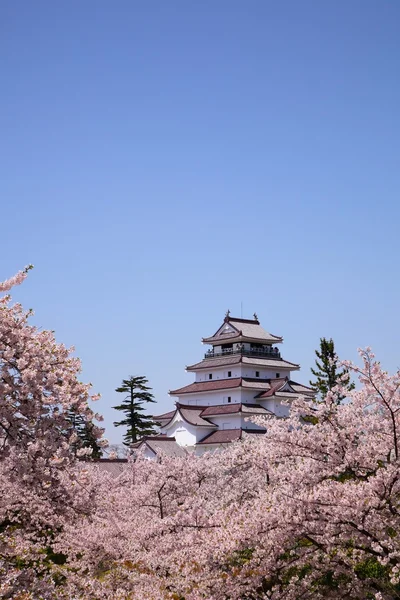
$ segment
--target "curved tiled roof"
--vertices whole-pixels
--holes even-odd
[[[232,378],[217,380],[211,380],[200,382],[195,382],[179,389],[169,391],[170,395],[180,396],[186,394],[191,394],[211,391],[235,389],[240,387],[244,389],[259,390],[259,394],[254,397],[259,398],[269,397],[280,391],[289,394],[314,396],[315,392],[311,388],[285,378],[268,379],[242,377],[240,378]],[[165,415],[160,415],[158,420]],[[290,388],[285,390],[285,386]],[[165,413],[168,415],[175,413]]]
[[[283,359],[263,358],[253,358],[240,355],[233,356],[225,355],[221,357],[206,358],[200,362],[186,367],[186,371],[194,371],[211,368],[215,368],[239,364],[259,366],[264,368],[297,370],[301,367],[298,364],[292,363]]]
[[[86,469],[88,465],[92,465],[96,467],[101,471],[108,472],[111,476],[116,477],[122,474],[128,465],[128,459],[115,459],[101,458],[93,461],[84,462],[85,467]]]
[[[229,389],[239,387],[241,384],[241,378],[231,378],[227,379],[217,380],[212,380],[201,382],[196,382],[175,390],[169,391],[170,395],[178,395],[188,393],[192,393],[208,391],[212,391],[222,389]]]
[[[279,380],[263,379],[259,378],[239,377],[241,378],[231,378],[216,380],[209,380],[201,382],[196,382],[175,390],[169,391],[170,395],[175,395],[179,396],[184,394],[233,389],[240,387],[247,389],[260,390],[269,390],[271,387],[271,383]]]
[[[163,428],[167,427],[173,420],[178,411],[184,421],[188,423],[197,427],[205,427],[213,429],[218,426],[214,424],[201,417],[201,413],[205,407],[192,406],[188,405],[184,405],[178,402],[176,404],[176,409],[172,411],[172,415],[170,419],[166,422],[161,423]]]
[[[209,406],[204,408],[201,414],[202,417],[207,417],[239,413],[254,414],[272,414],[271,411],[264,408],[257,404],[252,404],[234,403],[232,404]]]
[[[219,430],[208,435],[199,442],[198,445],[202,445],[221,444],[233,442],[243,438],[248,435],[258,435],[266,433],[264,430],[255,430],[233,429],[227,429],[225,430]]]
[[[145,436],[130,447],[136,450],[141,450],[146,445],[156,456],[161,452],[166,455],[175,457],[186,456],[187,454],[186,450],[177,443],[175,437],[171,437],[161,434],[160,435],[150,436]]]
[[[227,354],[225,355],[203,359],[202,361],[192,365],[187,366],[186,369],[187,371],[210,368],[229,366],[241,363],[241,355],[232,355]]]
[[[174,410],[163,414],[155,416],[153,416],[153,419],[156,424],[160,424],[162,426],[168,423],[174,415],[176,411]]]
[[[187,454],[186,450],[175,441],[175,438],[169,438],[155,437],[146,439],[144,443],[157,455],[160,451],[168,456],[178,457],[181,456],[186,456]]]
[[[300,369],[300,365],[283,359],[269,359],[253,358],[244,356],[242,362],[247,365],[255,365],[263,367],[269,367],[281,369],[285,369],[288,368],[292,370],[296,370]]]
[[[239,318],[227,317],[217,331],[211,337],[205,338],[202,341],[206,343],[213,343],[243,339],[254,340],[267,343],[278,343],[283,341],[282,337],[273,335],[262,328],[258,320],[240,319]],[[229,326],[229,332],[224,333],[223,328],[225,326]]]
[[[198,408],[195,410],[185,408],[177,407],[183,419],[190,424],[194,425],[198,427],[216,428],[216,425],[202,418],[201,414],[203,410],[202,408]]]
[[[290,381],[290,383],[295,392],[302,394],[311,395],[315,396],[316,394],[315,390],[312,388],[308,386],[294,382],[295,381]]]
[[[271,387],[270,389],[260,393],[256,397],[257,399],[261,399],[273,396],[275,395],[279,397],[285,397],[305,395],[305,396],[314,397],[316,393],[311,388],[302,385],[290,380],[289,381],[280,379],[278,380],[271,380]]]

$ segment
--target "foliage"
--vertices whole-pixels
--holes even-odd
[[[98,429],[92,421],[88,421],[83,415],[77,413],[75,409],[71,409],[68,413],[68,419],[71,424],[71,435],[75,433],[76,441],[71,445],[75,454],[82,448],[89,449],[91,450],[90,459],[99,459],[102,455],[102,449],[98,439]]]
[[[69,579],[71,594],[78,595],[88,585],[92,599],[118,598],[147,599],[227,600],[347,598],[351,599],[380,598],[391,600],[399,595],[400,474],[399,470],[400,372],[389,378],[368,350],[361,353],[363,368],[344,362],[343,367],[359,376],[361,389],[350,392],[339,383],[313,410],[314,424],[300,425],[311,412],[306,400],[294,401],[289,419],[257,418],[256,422],[267,427],[267,434],[245,439],[220,453],[174,458],[164,457],[160,463],[140,460],[130,463],[121,476],[99,484],[98,474],[93,476],[98,492],[95,510],[89,519],[84,516],[77,530],[76,525],[64,534],[64,551],[71,556],[72,550],[81,552],[83,560],[69,562],[75,576]],[[342,405],[337,399],[345,393],[350,395],[350,402]]]
[[[339,383],[345,394],[336,395],[336,401],[340,402],[346,397],[348,392],[354,389],[354,383],[350,382],[350,377],[348,369],[338,370],[338,358],[335,352],[334,343],[332,339],[328,340],[324,337],[320,339],[320,349],[315,351],[317,357],[316,362],[316,369],[311,368],[312,374],[317,378],[315,382],[310,381],[310,384],[323,400]]]
[[[220,452],[149,461],[141,457],[129,463],[119,476],[113,476],[94,462],[76,462],[72,448],[77,438],[68,434],[68,411],[75,410],[90,421],[93,416],[88,406],[89,386],[78,382],[79,362],[48,332],[41,332],[28,325],[26,312],[4,299],[0,303],[0,426],[3,432],[0,447],[0,597],[17,599],[145,600],[318,600],[333,598],[391,600],[400,596],[400,436],[400,372],[390,377],[375,360],[369,349],[361,352],[362,368],[345,361],[340,367],[359,377],[360,389],[348,392],[347,382],[339,381],[311,411],[307,400],[294,400],[288,419],[257,417],[255,422],[266,427],[268,433],[243,439]],[[348,404],[337,401],[345,394],[350,398]]]
[[[127,430],[123,438],[125,446],[129,446],[134,443],[141,437],[145,435],[150,435],[154,433],[154,422],[152,416],[143,414],[144,408],[143,404],[156,402],[151,392],[151,388],[147,386],[148,380],[143,376],[133,376],[122,381],[122,385],[116,389],[116,392],[127,394],[121,404],[113,407],[114,409],[124,412],[126,416],[124,419],[118,422],[114,422],[114,426],[126,426]]]
[[[74,470],[75,457],[71,450],[72,438],[69,430],[68,411],[73,410],[90,424],[95,416],[88,404],[90,386],[79,381],[80,361],[72,355],[72,350],[56,342],[52,332],[40,330],[29,324],[30,311],[24,311],[20,304],[12,305],[10,295],[0,297],[0,479],[1,483],[0,506],[0,597],[5,598],[22,598],[28,588],[37,598],[49,597],[56,581],[49,572],[50,554],[44,550],[52,547],[57,532],[61,531],[66,519],[71,524],[77,515],[89,510],[87,492],[83,493],[80,472]],[[7,292],[26,278],[28,268],[0,285],[0,291]],[[100,438],[101,430],[97,429],[92,432]],[[88,451],[81,449],[78,454],[84,455]]]

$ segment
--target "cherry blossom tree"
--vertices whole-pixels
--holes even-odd
[[[265,426],[268,433],[243,440],[220,452],[177,458],[163,457],[159,463],[141,458],[130,462],[117,478],[93,463],[75,460],[76,437],[70,427],[69,412],[73,409],[90,423],[94,416],[89,406],[90,386],[79,381],[80,363],[65,346],[57,344],[52,333],[38,330],[27,322],[30,315],[7,296],[0,300],[0,484],[0,596],[14,599],[147,600],[286,600],[334,598],[391,600],[400,596],[399,570],[400,558],[399,477],[400,373],[388,376],[368,349],[361,352],[362,367],[346,362],[342,366],[359,379],[359,388],[346,393],[349,402],[341,404],[336,401],[344,392],[345,380],[329,391],[323,401],[314,406],[302,398],[292,403],[289,419],[259,418],[255,421]],[[24,271],[0,286],[4,293],[27,277]]]
[[[63,560],[62,556],[56,556],[52,549],[53,542],[67,520],[72,523],[78,514],[87,513],[90,507],[90,498],[81,481],[81,472],[74,468],[75,458],[70,446],[76,442],[67,413],[72,409],[84,417],[87,422],[92,422],[95,415],[89,406],[90,386],[79,381],[80,361],[72,355],[73,350],[57,343],[52,332],[39,330],[28,322],[32,312],[24,310],[20,304],[12,304],[10,296],[5,294],[0,300],[0,477],[1,485],[0,506],[0,594],[2,598],[21,598],[28,589],[35,598],[50,597],[56,582],[51,573],[52,564]],[[10,279],[0,284],[0,292],[7,292],[26,278],[29,267]],[[93,430],[99,439],[102,434],[102,430],[94,425]],[[87,453],[87,449],[81,449],[78,454]]]
[[[293,403],[289,419],[266,419],[267,434],[235,444],[229,450],[201,457],[165,458],[159,463],[139,460],[131,464],[118,479],[89,473],[93,485],[97,485],[95,510],[66,531],[62,543],[69,558],[70,574],[66,589],[77,597],[110,598],[197,600],[207,598],[216,600],[326,598],[383,598],[388,600],[399,596],[399,451],[400,373],[389,378],[368,350],[361,353],[362,368],[347,362],[343,366],[359,376],[361,388],[352,391],[350,403],[339,405],[336,397],[344,392],[340,384],[328,393],[323,403],[313,406],[303,399]]]

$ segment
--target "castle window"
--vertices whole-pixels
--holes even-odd
[[[259,378],[258,377],[260,376],[260,372],[258,371],[255,372],[255,377]]]
[[[276,378],[280,378],[280,373],[276,373]]]
[[[228,371],[228,378],[230,378],[232,374],[231,371]]]
[[[212,378],[212,374],[209,374],[208,377],[210,381]]]
[[[231,397],[227,397],[227,402],[230,403],[231,403]]]

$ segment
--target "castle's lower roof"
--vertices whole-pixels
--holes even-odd
[[[190,394],[215,391],[220,390],[228,390],[238,388],[250,389],[261,392],[270,392],[269,396],[273,395],[273,391],[281,388],[289,381],[285,378],[267,379],[255,378],[239,377],[237,378],[231,378],[216,380],[209,380],[201,382],[196,382],[175,390],[169,391],[170,395],[180,396],[186,394]],[[297,395],[304,394],[311,395],[312,389],[290,381],[291,389],[292,392],[297,392]],[[295,385],[296,389],[292,387]]]
[[[201,417],[210,417],[214,416],[241,413],[251,415],[270,415],[275,414],[267,409],[257,404],[232,403],[234,404],[228,404],[212,406],[208,406],[203,409],[201,413]]]
[[[141,450],[145,445],[156,455],[163,454],[167,456],[179,457],[186,456],[187,454],[186,450],[176,442],[175,437],[170,437],[163,435],[159,435],[157,436],[146,436],[144,437],[136,443],[132,445],[132,449]]]
[[[169,392],[170,395],[179,395],[187,393],[194,393],[201,392],[218,390],[223,389],[233,389],[241,386],[242,378],[230,378],[226,379],[216,380],[212,380],[201,382],[196,382]]]
[[[170,424],[178,412],[186,423],[199,427],[211,429],[218,429],[217,425],[207,419],[214,416],[237,414],[254,415],[262,415],[266,416],[275,414],[259,405],[250,403],[237,403],[209,406],[199,406],[187,405],[177,402],[175,410],[165,414],[154,417],[164,428]]]
[[[265,433],[265,430],[237,429],[227,429],[225,430],[219,430],[208,435],[199,442],[198,441],[198,445],[205,445],[224,444],[229,443],[243,439],[248,436],[260,435]]]
[[[284,398],[297,397],[301,395],[311,398],[315,397],[315,391],[311,388],[295,382],[290,380],[285,380],[282,384],[282,379],[278,379],[274,380],[271,380],[271,388],[261,392],[254,397],[257,399],[262,399],[267,398],[273,396],[280,398]]]

